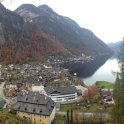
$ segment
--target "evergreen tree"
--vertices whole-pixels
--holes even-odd
[[[112,115],[113,113],[113,122],[116,124],[116,123],[120,124],[124,123],[122,121],[123,119],[121,118],[123,118],[121,114],[121,99],[120,101],[121,97],[121,92],[120,88],[121,90],[121,85],[118,73],[117,75],[115,85],[113,93],[113,96],[115,104],[114,107]]]
[[[114,89],[113,96],[115,104],[113,112],[114,117],[113,119],[115,123],[120,124],[124,124],[124,38],[122,42],[122,43],[118,56],[118,62],[120,69],[120,73],[117,73],[117,75]]]

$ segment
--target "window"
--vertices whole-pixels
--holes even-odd
[[[33,110],[34,114],[36,110],[35,111],[35,107]]]
[[[55,101],[62,101],[62,99],[58,99]]]
[[[69,97],[71,98],[66,98],[69,99],[75,99],[75,97]]]
[[[42,113],[42,110],[40,110],[40,113]]]
[[[75,95],[67,95],[67,96],[55,97],[58,98],[66,98],[71,97],[75,97]]]
[[[25,107],[25,111],[27,111],[27,107]]]

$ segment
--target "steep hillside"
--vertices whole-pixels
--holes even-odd
[[[0,61],[1,61],[7,64],[12,63],[17,63],[25,61],[25,62],[31,60],[40,60],[44,57],[51,55],[62,55],[66,56],[71,55],[76,55],[80,56],[83,53],[87,55],[93,56],[104,55],[109,55],[111,54],[111,50],[98,38],[90,31],[86,29],[81,28],[78,24],[69,18],[67,17],[61,16],[56,13],[50,8],[46,5],[43,5],[36,7],[33,5],[29,4],[25,4],[16,9],[15,12],[14,12],[7,10],[0,2]]]
[[[69,18],[67,17],[61,16],[56,13],[50,8],[46,5],[43,5],[36,7],[29,4],[24,4],[14,11],[18,14],[22,16],[25,20],[36,24],[40,26],[41,26],[42,30],[47,33],[55,37],[63,46],[74,54],[80,55],[83,53],[90,55],[99,55],[108,54],[112,51],[106,46],[106,44],[98,38],[90,31],[86,29],[82,28],[75,22]]]
[[[7,109],[0,109],[0,124],[33,124],[31,122],[27,120],[21,119],[14,114],[10,113]]]
[[[16,40],[17,41],[22,38],[22,36],[23,28],[22,28],[24,24],[23,18],[18,15],[17,14],[12,12],[8,10],[0,3],[0,43],[11,42],[12,42]]]
[[[15,13],[8,10],[4,8],[4,7],[1,3],[0,5],[0,61],[1,61],[7,64],[12,63],[16,63],[24,61],[42,59],[42,57],[47,56],[53,54],[61,54],[65,55],[68,54],[68,51],[53,37],[43,31],[42,30],[40,27],[32,23],[26,22],[24,22],[23,18]]]

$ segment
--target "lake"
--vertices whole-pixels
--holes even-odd
[[[120,70],[119,69],[118,62],[116,58],[111,58],[104,56],[101,57],[97,57],[96,59],[89,63],[83,64],[85,65],[78,64],[74,65],[73,68],[70,69],[72,74],[75,73],[77,73],[77,76],[83,80],[86,85],[90,85],[96,82],[97,81],[106,81],[114,83],[116,78],[116,77],[115,73],[112,72],[116,72]]]
[[[97,81],[106,81],[114,83],[115,82],[116,76],[113,72],[115,72],[119,71],[119,68],[117,59],[108,59],[104,64],[100,66],[92,76],[84,78],[83,80],[86,85],[89,85],[95,83]]]

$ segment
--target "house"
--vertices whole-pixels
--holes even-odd
[[[26,120],[31,120],[33,124],[51,124],[51,123],[53,120],[55,116],[55,113],[56,109],[55,104],[52,99],[44,95],[37,92],[33,92],[32,91],[28,92],[22,92],[18,93],[17,98],[17,103],[12,106],[12,110],[15,110],[17,114],[17,116]]]
[[[5,83],[5,88],[6,88],[10,89],[8,88],[13,89],[17,89],[17,82],[15,81],[10,81],[12,82],[8,81],[6,82]]]
[[[16,92],[15,89],[11,89],[7,88],[5,89],[4,90],[4,95],[7,97],[15,97],[16,96]]]
[[[114,101],[112,95],[112,90],[102,90],[100,94],[101,98],[101,103],[108,104],[114,104]]]
[[[32,86],[31,89],[33,92],[40,92],[41,94],[41,91],[44,95],[44,86],[40,85],[41,86]]]
[[[56,111],[59,111],[60,109],[60,103],[56,102]]]
[[[65,103],[69,103],[79,101],[82,97],[82,93],[78,90],[77,90],[75,86],[69,86],[67,87],[54,87],[56,88],[50,87],[44,87],[44,89],[46,93],[53,101],[57,103],[58,102],[62,104]]]
[[[110,104],[114,104],[114,100],[113,100],[112,96],[107,96],[107,97],[103,99],[103,103]]]
[[[82,92],[82,96],[84,96],[85,92],[89,89],[80,85],[78,85],[76,86],[75,87]]]

